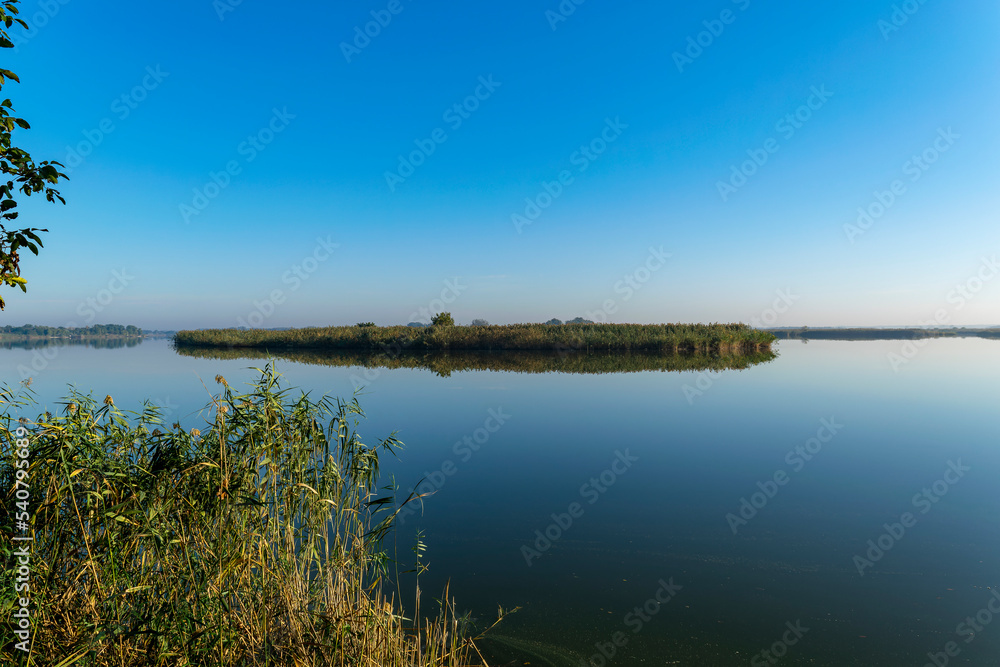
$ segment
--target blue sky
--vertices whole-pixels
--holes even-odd
[[[946,324],[1000,324],[997,211],[999,6],[989,1],[763,3],[759,0],[696,2],[517,1],[504,3],[410,0],[279,5],[233,0],[183,0],[162,4],[49,0],[21,5],[32,30],[12,29],[18,52],[5,51],[5,64],[22,78],[3,90],[33,129],[15,132],[15,141],[36,157],[72,163],[64,207],[26,199],[20,222],[49,229],[41,256],[23,261],[28,294],[7,290],[3,324],[124,323],[153,328],[401,323],[444,305],[462,323],[478,317],[501,323],[587,316],[616,322],[743,321],[777,325],[908,325],[937,319]]]

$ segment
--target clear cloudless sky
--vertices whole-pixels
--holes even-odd
[[[167,3],[28,0],[19,6],[32,29],[10,28],[18,50],[5,49],[3,64],[22,78],[2,90],[32,127],[13,136],[36,159],[67,163],[66,207],[27,198],[18,223],[49,229],[41,256],[23,259],[28,294],[6,288],[3,324],[131,323],[148,329],[227,327],[246,322],[267,327],[407,322],[444,305],[461,324],[477,317],[500,323],[586,316],[618,322],[747,321],[777,325],[913,325],[941,315],[948,324],[1000,324],[998,161],[1000,157],[1000,6],[989,0],[818,0],[814,2],[609,0],[480,2],[433,0],[272,3],[232,0],[178,0]],[[660,267],[649,249],[671,255]],[[859,208],[876,214],[858,223]]]

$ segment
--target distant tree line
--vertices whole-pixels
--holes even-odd
[[[591,320],[580,317],[578,317],[571,320],[564,322],[556,318],[551,319],[543,324],[554,326],[559,326],[565,324],[595,324],[595,322]]]
[[[958,328],[817,328],[802,327],[797,329],[785,328],[767,330],[779,339],[800,339],[804,340],[815,339],[838,340],[908,340],[949,337],[967,337],[1000,338],[1000,328],[963,327]]]
[[[120,337],[143,336],[142,329],[132,325],[106,324],[75,328],[55,327],[27,324],[22,326],[12,326],[8,325],[0,328],[0,335],[6,336],[29,337],[48,337],[71,338],[96,337]]]
[[[566,321],[565,323],[561,320],[554,318],[543,324],[550,325],[577,324],[595,324],[595,322],[581,317],[577,317],[572,320]],[[484,319],[472,319],[471,326],[490,326],[490,322]],[[433,325],[423,322],[409,322],[406,327],[417,328],[429,327]],[[361,326],[364,324],[374,325],[370,323],[360,323],[355,326]],[[450,317],[450,313],[443,313],[441,314]]]

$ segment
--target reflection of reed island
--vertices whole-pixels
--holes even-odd
[[[453,372],[482,370],[530,373],[572,373],[591,374],[654,371],[707,371],[740,370],[773,360],[777,355],[770,351],[751,352],[743,354],[661,354],[618,352],[609,353],[581,352],[570,354],[554,352],[526,351],[485,352],[481,351],[411,352],[393,355],[381,352],[354,350],[287,350],[223,349],[176,346],[177,353],[187,356],[220,359],[258,359],[271,357],[315,365],[375,368],[424,368],[446,378]]]

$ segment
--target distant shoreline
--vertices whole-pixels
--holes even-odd
[[[928,329],[916,327],[884,328],[814,328],[802,327],[796,328],[764,329],[780,340],[793,340],[800,339],[860,341],[865,340],[909,340],[935,338],[962,338],[975,337],[987,339],[1000,339],[1000,327],[989,328]]]
[[[90,335],[60,336],[29,335],[11,334],[0,333],[0,341],[22,341],[53,340],[74,340],[97,339],[115,339],[144,338],[153,336],[145,334],[130,335],[120,334]]]
[[[510,325],[408,327],[404,326],[378,327],[373,325],[279,330],[247,329],[222,329],[178,332],[173,339],[176,346],[186,347],[281,349],[346,349],[383,351],[391,354],[407,350],[463,350],[467,351],[542,350],[561,352],[645,351],[664,353],[735,353],[768,351],[776,336],[741,324],[671,324],[649,325],[625,324],[516,324]]]
[[[145,333],[142,329],[133,325],[109,324],[99,324],[83,327],[51,326],[43,325],[26,324],[19,326],[6,325],[0,328],[0,342],[30,342],[60,340],[95,340],[118,339],[142,339]]]

